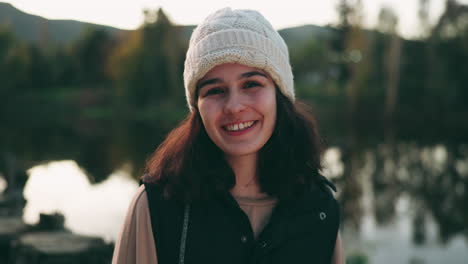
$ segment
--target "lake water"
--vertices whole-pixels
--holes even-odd
[[[24,212],[23,218],[26,223],[36,223],[39,219],[39,212],[51,213],[60,212],[65,216],[65,226],[76,233],[102,237],[107,241],[114,241],[117,237],[131,199],[139,184],[123,171],[114,173],[104,181],[98,184],[91,184],[86,176],[74,161],[60,161],[34,167],[29,170],[29,179],[25,186],[24,195],[27,202]]]
[[[28,172],[29,177],[24,190],[24,195],[28,202],[24,210],[24,221],[31,224],[37,223],[40,212],[50,213],[59,212],[65,216],[65,226],[75,233],[102,237],[107,241],[114,241],[118,235],[128,207],[138,185],[124,170],[117,171],[101,183],[91,184],[85,174],[74,161],[57,161],[31,168]],[[468,264],[468,245],[465,238],[461,234],[452,238],[444,245],[439,244],[437,240],[438,231],[437,226],[429,216],[425,218],[426,224],[426,243],[422,246],[415,245],[412,241],[413,227],[412,223],[413,215],[408,196],[401,195],[398,199],[396,209],[396,215],[390,223],[384,226],[377,225],[372,213],[371,199],[373,194],[369,186],[364,183],[363,206],[364,212],[359,233],[350,228],[345,227],[342,233],[346,255],[354,255],[363,254],[369,257],[369,263],[389,264],[397,263],[420,264]],[[325,156],[328,174],[333,175],[339,174],[343,167],[339,160],[339,151],[335,149],[330,149]],[[0,182],[0,192],[3,187],[4,182]]]

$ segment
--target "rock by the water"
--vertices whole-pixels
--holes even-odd
[[[7,263],[10,256],[12,242],[22,233],[28,229],[28,227],[22,220],[21,216],[1,216],[0,219],[0,263]]]
[[[39,263],[43,264],[68,263],[66,264],[82,263],[97,264],[110,263],[112,251],[112,246],[107,244],[100,238],[77,235],[67,231],[56,231],[54,232],[36,232],[23,234],[17,239],[12,247],[11,260],[11,264],[32,264]]]

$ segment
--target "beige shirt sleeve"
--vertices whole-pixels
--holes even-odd
[[[344,252],[343,245],[342,245],[340,233],[338,231],[338,233],[335,246],[334,253],[332,260],[332,264],[343,264],[345,263],[344,256],[345,255]]]
[[[150,217],[149,213],[147,196],[143,184],[138,189],[130,205],[120,234],[116,242],[113,255],[112,264],[157,264],[157,255],[152,230]]]

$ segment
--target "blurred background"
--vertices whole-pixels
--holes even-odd
[[[187,113],[182,79],[183,63],[190,35],[196,24],[212,11],[224,6],[258,9],[279,31],[289,46],[297,96],[311,106],[318,120],[327,150],[324,156],[324,173],[336,184],[343,214],[342,232],[347,263],[407,263],[411,264],[468,263],[468,0],[380,0],[288,1],[288,4],[257,1],[218,2],[205,4],[176,1],[76,1],[13,1],[0,3],[0,263],[110,263],[113,244],[120,230],[129,202],[136,190],[146,160],[165,136]]]

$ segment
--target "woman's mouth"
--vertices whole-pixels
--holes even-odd
[[[239,134],[239,132],[247,131],[255,125],[257,121],[256,120],[254,121],[248,121],[231,124],[230,124],[223,126],[223,129],[231,134]]]

